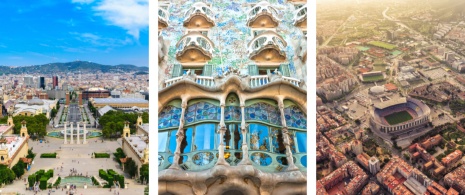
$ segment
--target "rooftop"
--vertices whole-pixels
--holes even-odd
[[[126,104],[143,103],[148,103],[148,101],[144,99],[138,98],[95,98],[93,99],[94,103],[99,104]]]

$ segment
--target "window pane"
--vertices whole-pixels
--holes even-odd
[[[257,124],[250,124],[250,144],[251,150],[262,150],[269,151],[269,143],[268,138],[269,136],[268,131],[268,127],[263,125]]]
[[[185,137],[181,145],[181,153],[186,153],[191,152],[192,141],[193,133],[193,128],[191,127],[189,128],[187,128],[185,133]],[[185,142],[186,146],[187,147],[183,147]]]
[[[202,124],[197,126],[196,127],[194,149],[195,150],[207,150],[214,149],[215,124]]]
[[[171,133],[169,143],[169,151],[174,154],[174,153],[176,149],[176,138],[177,130],[173,131],[171,131]]]
[[[284,143],[284,138],[281,130],[279,130],[276,128],[275,127],[272,131],[272,138],[273,152],[276,153],[285,154],[286,149]]]
[[[159,147],[158,151],[161,152],[165,152],[167,143],[168,133],[169,132],[160,132],[158,136],[158,149]]]
[[[300,153],[306,153],[307,151],[307,136],[306,132],[296,132],[297,141],[298,147]]]

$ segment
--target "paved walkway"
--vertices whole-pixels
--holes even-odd
[[[116,148],[121,147],[121,139],[114,141],[104,141],[103,143],[97,138],[88,139],[89,144],[83,145],[63,145],[63,139],[51,138],[46,138],[50,143],[41,143],[37,141],[29,140],[29,147],[33,148],[33,152],[37,154],[35,158],[30,170],[26,172],[23,178],[26,178],[30,175],[41,169],[47,170],[50,169],[54,169],[54,175],[64,176],[68,176],[71,169],[75,169],[79,174],[91,176],[98,175],[98,169],[112,169],[120,174],[124,174],[117,162],[113,161],[113,157],[112,153],[116,151]],[[139,194],[143,194],[145,185],[136,184],[134,180],[130,179],[129,180],[126,174],[125,182],[129,182],[128,189],[119,190],[119,194],[129,194],[134,195]],[[22,180],[16,180],[13,184],[7,185],[2,189],[2,193],[15,192],[22,194],[34,194],[30,191],[25,191],[25,182]],[[92,186],[87,189],[78,188],[77,194],[114,194],[114,189],[110,192],[108,188],[97,188]],[[107,152],[111,154],[111,158],[105,159],[92,159],[90,154],[94,152]],[[52,153],[57,152],[59,158],[55,159],[40,158],[40,153]],[[50,194],[65,194],[65,191],[59,190]],[[39,194],[48,194],[48,190],[38,193]]]

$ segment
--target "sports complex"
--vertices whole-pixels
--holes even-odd
[[[419,127],[423,126],[429,122],[430,108],[425,104],[419,100],[412,98],[403,97],[401,98],[393,99],[386,101],[374,104],[371,112],[370,123],[373,128],[383,133],[387,133],[393,135],[397,135],[407,133]]]

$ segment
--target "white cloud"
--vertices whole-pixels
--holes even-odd
[[[95,14],[102,17],[106,20],[112,25],[118,26],[126,30],[128,34],[132,35],[135,39],[139,39],[140,30],[144,29],[148,27],[148,0],[102,0],[98,5],[93,8],[97,13]]]
[[[123,39],[118,39],[103,37],[100,36],[92,33],[86,33],[70,32],[71,35],[74,35],[76,39],[80,41],[85,43],[89,43],[91,47],[104,47],[108,48],[119,47],[129,44],[130,44],[134,43],[132,42],[134,41],[127,37],[126,39],[122,40]]]
[[[85,4],[89,4],[95,1],[93,0],[72,0],[72,3],[78,3]]]

